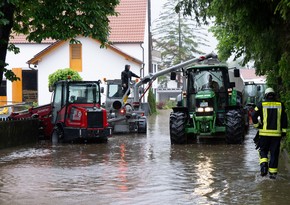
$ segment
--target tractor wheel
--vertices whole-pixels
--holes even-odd
[[[51,139],[52,139],[52,144],[58,144],[63,138],[63,132],[62,130],[58,128],[54,128],[53,131]]]
[[[138,133],[146,133],[147,131],[147,122],[146,117],[144,118],[142,118],[138,120]]]
[[[183,144],[187,143],[187,136],[185,132],[186,120],[187,122],[186,114],[182,112],[175,112],[170,114],[170,134],[171,144]]]
[[[226,142],[229,144],[240,144],[243,142],[244,138],[245,124],[243,111],[241,110],[229,110],[226,114]]]

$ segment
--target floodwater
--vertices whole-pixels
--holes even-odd
[[[183,145],[171,145],[169,134],[169,116],[170,111],[160,111],[159,115],[150,117],[148,124],[148,130],[147,135],[134,134],[122,135],[116,135],[109,139],[108,144],[62,144],[53,146],[49,143],[41,143],[22,147],[0,150],[0,205],[51,205],[96,205],[100,204],[105,205],[139,205],[204,204],[280,204],[278,205],[289,204],[290,198],[290,174],[281,155],[279,167],[279,174],[276,180],[272,180],[259,176],[258,154],[252,141],[255,131],[251,128],[243,145],[228,145],[221,141],[201,141],[195,144]]]

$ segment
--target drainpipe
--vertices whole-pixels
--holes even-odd
[[[148,71],[149,73],[153,73],[152,62],[152,42],[151,25],[151,0],[148,0],[148,59],[149,57],[148,62],[149,60],[148,65]]]
[[[143,61],[140,71],[140,76],[141,78],[145,76],[144,67],[145,67],[144,58],[145,60],[144,53],[144,46],[143,48],[142,43],[140,43],[140,47],[142,48],[142,63]],[[143,101],[144,103],[144,99],[143,97]],[[144,88],[144,85],[143,86]]]

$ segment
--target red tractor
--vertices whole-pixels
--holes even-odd
[[[100,106],[101,101],[101,97],[100,81],[58,81],[54,86],[52,100],[50,104],[42,106],[30,108],[29,110],[23,112],[13,113],[8,117],[12,119],[25,118],[38,118],[40,122],[40,135],[47,139],[51,139],[53,143],[64,142],[89,142],[91,141],[106,142],[112,131],[107,121],[107,111]]]

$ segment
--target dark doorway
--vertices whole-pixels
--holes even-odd
[[[30,103],[36,102],[38,101],[37,88],[37,71],[35,70],[22,70],[22,80],[23,98],[23,102]]]

